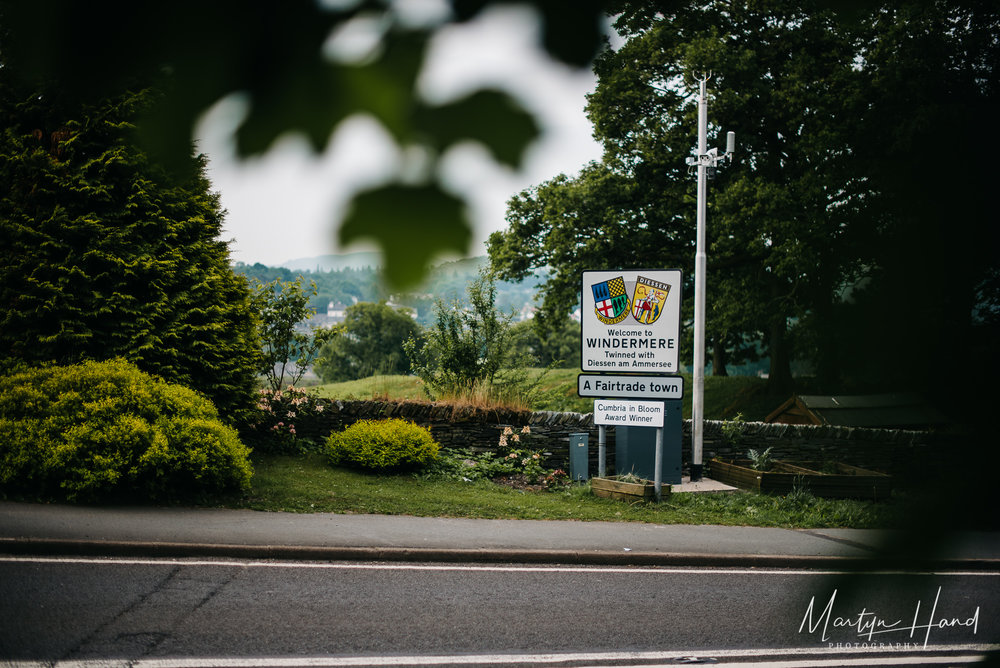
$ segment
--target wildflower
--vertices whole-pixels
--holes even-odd
[[[532,455],[532,459],[537,460],[541,457],[540,456],[537,452]]]
[[[514,442],[519,442],[520,440],[520,438],[518,434],[513,434],[511,437]]]
[[[290,411],[287,413],[287,417],[292,418],[296,417],[296,413],[294,411]]]
[[[320,404],[317,404],[315,407],[316,411],[319,412],[323,412],[324,408],[324,405]]]
[[[515,459],[517,458],[517,454],[515,453],[510,453],[508,456],[508,458]]]
[[[504,428],[503,435],[506,436],[512,434],[513,432],[512,428],[508,426]]]
[[[529,434],[531,433],[530,426],[526,425],[522,428],[521,433],[524,434]]]

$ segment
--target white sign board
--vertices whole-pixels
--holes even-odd
[[[578,379],[578,395],[582,397],[625,398],[670,400],[683,399],[683,378],[679,376],[635,376],[579,374]]]
[[[594,425],[663,427],[664,421],[664,406],[663,402],[648,401],[604,400],[600,399],[594,401]]]
[[[681,292],[682,273],[679,269],[659,270],[584,271],[582,275],[581,340],[582,349],[581,370],[608,373],[634,372],[657,373],[675,373],[679,371]]]

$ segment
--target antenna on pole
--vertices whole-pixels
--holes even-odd
[[[720,162],[732,158],[735,151],[735,132],[727,132],[727,146],[725,155],[719,156],[717,149],[707,150],[707,105],[706,82],[711,77],[710,73],[697,78],[699,85],[698,147],[696,156],[687,158],[687,165],[697,165],[697,215],[695,275],[694,338],[692,413],[692,459],[690,467],[690,478],[692,482],[700,481],[702,477],[703,461],[704,387],[705,350],[706,268],[707,260],[705,236],[706,202],[706,181],[709,170],[714,172]]]

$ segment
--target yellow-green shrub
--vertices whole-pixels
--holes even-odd
[[[248,450],[233,429],[221,422],[213,403],[195,392],[144,373],[127,361],[117,360],[21,370],[0,379],[0,492],[34,498],[92,502],[108,500],[182,500],[221,492],[246,490],[252,473]]]
[[[364,420],[356,422],[342,432],[334,433],[327,439],[326,446],[329,461],[334,465],[347,465],[379,471],[422,467],[437,458],[439,447],[427,429],[401,419],[394,418],[383,420]]]

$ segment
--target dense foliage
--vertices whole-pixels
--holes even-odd
[[[384,291],[379,280],[379,275],[374,267],[355,268],[351,267],[329,270],[325,270],[319,267],[308,270],[294,270],[284,267],[269,266],[259,263],[250,265],[238,261],[234,267],[235,272],[245,276],[251,281],[266,284],[277,280],[287,284],[300,278],[316,286],[316,291],[309,301],[308,306],[318,312],[325,312],[331,302],[338,304],[349,304],[358,301],[374,302],[384,298]]]
[[[549,329],[544,328],[534,319],[525,320],[512,325],[512,345],[514,354],[533,360],[536,366],[579,369],[581,365],[581,327],[580,322],[566,316],[559,326]]]
[[[353,466],[369,470],[383,471],[421,468],[437,458],[440,447],[427,429],[402,419],[393,418],[384,420],[364,420],[356,422],[343,431],[331,434],[327,441],[327,455],[331,464]]]
[[[111,501],[180,501],[247,489],[252,473],[248,458],[249,452],[232,428],[222,423],[214,406],[195,392],[144,373],[124,360],[85,362],[79,365],[26,368],[0,378],[0,493],[36,499],[88,502]]]
[[[577,177],[559,176],[510,200],[507,229],[490,237],[490,257],[501,278],[514,279],[542,267],[551,268],[539,320],[557,322],[576,305],[581,269],[677,265],[693,275],[696,182],[684,161],[696,144],[696,78],[709,73],[709,147],[722,146],[725,130],[738,133],[736,161],[720,169],[709,187],[708,238],[708,332],[715,370],[761,353],[770,357],[769,385],[779,395],[791,390],[790,361],[797,355],[811,361],[824,387],[927,389],[931,380],[919,362],[931,350],[958,356],[977,340],[975,319],[996,289],[998,229],[989,196],[990,157],[998,138],[980,131],[1000,112],[998,79],[1000,8],[982,1],[885,3],[854,12],[839,12],[823,1],[732,3],[623,0],[611,6],[623,44],[602,54],[594,66],[600,79],[587,110],[605,150],[603,161],[586,166]]]
[[[245,280],[231,272],[227,244],[216,239],[222,231],[223,212],[204,175],[204,159],[193,160],[193,176],[181,180],[160,169],[130,142],[133,119],[156,104],[154,94],[147,91],[121,93],[88,105],[63,96],[59,90],[24,89],[13,84],[8,66],[0,69],[0,230],[0,357],[28,363],[53,362],[60,364],[125,357],[144,370],[205,393],[226,416],[250,404],[254,392],[258,352],[256,325]]]
[[[518,401],[526,399],[537,385],[538,381],[528,382],[527,372],[532,360],[516,353],[513,346],[512,313],[503,314],[495,307],[496,287],[493,278],[485,271],[467,287],[468,301],[447,303],[440,299],[436,305],[436,320],[434,326],[425,330],[423,341],[412,338],[406,341],[404,349],[411,360],[413,372],[421,378],[425,389],[432,398],[484,398],[491,402]]]
[[[374,303],[358,303],[347,308],[344,322],[338,326],[337,335],[322,348],[314,368],[316,372],[324,382],[337,382],[362,378],[377,374],[385,375],[406,374],[410,369],[410,361],[403,349],[404,342],[412,338],[417,339],[421,338],[421,328],[411,316],[409,309],[398,309],[384,302]]]

